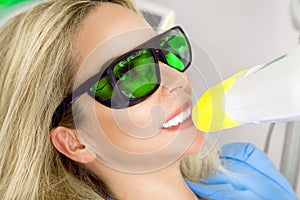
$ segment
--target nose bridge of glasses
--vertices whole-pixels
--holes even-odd
[[[155,47],[154,52],[157,58],[157,62],[158,61],[164,62],[163,63],[168,65],[168,64],[167,60],[165,56],[160,48],[156,48]]]

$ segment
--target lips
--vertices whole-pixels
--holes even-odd
[[[192,103],[191,101],[187,101],[180,107],[171,115],[170,116],[167,121],[163,123],[162,128],[169,128],[177,126],[182,123],[186,120],[190,118],[191,112],[191,107]]]

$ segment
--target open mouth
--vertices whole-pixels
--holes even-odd
[[[192,109],[193,108],[189,107],[183,111],[182,112],[171,119],[164,123],[163,122],[162,128],[164,128],[164,129],[177,126],[182,123],[186,120],[190,118]]]

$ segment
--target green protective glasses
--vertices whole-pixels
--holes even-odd
[[[52,119],[52,128],[58,126],[67,107],[77,100],[80,96],[86,92],[93,98],[100,103],[110,108],[117,109],[127,108],[128,107],[133,106],[145,100],[157,90],[160,85],[161,76],[160,78],[159,62],[163,62],[172,68],[178,71],[183,72],[190,66],[192,57],[190,44],[186,36],[181,27],[178,26],[158,35],[132,50],[117,58],[103,70],[99,72],[80,85],[73,93],[66,97],[63,101],[57,108]]]

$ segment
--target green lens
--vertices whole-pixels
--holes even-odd
[[[101,78],[95,85],[90,88],[90,91],[96,96],[102,100],[107,100],[112,98],[113,92],[113,87],[111,85],[110,80],[108,76],[104,76],[106,77]]]
[[[150,50],[145,49],[136,52],[129,56],[125,59],[119,62],[114,68],[114,74],[119,88],[124,95],[132,99],[142,97],[147,95],[151,93],[155,88],[158,82],[156,72],[155,62],[152,54]]]
[[[181,59],[174,54],[175,53],[170,52],[168,53],[166,53],[165,57],[166,57],[168,64],[174,68],[179,71],[183,71],[185,67],[184,64]]]
[[[164,54],[167,61],[170,66],[179,71],[183,71],[186,68],[190,61],[190,51],[188,43],[186,38],[182,32],[178,30],[173,30],[161,40],[160,44],[162,51]]]

